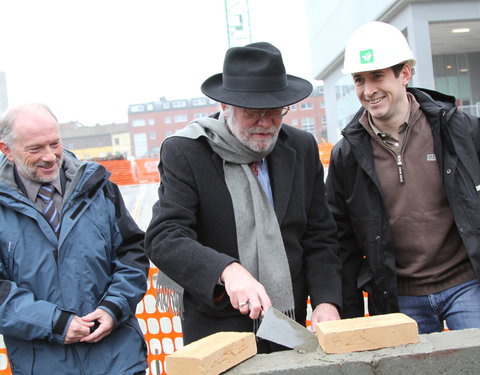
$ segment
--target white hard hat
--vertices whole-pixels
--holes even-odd
[[[400,30],[389,24],[377,21],[373,21],[365,24],[355,31],[350,38],[346,47],[345,52],[343,73],[345,74],[376,70],[388,68],[403,62],[405,62],[411,67],[415,66],[416,61],[406,39]]]

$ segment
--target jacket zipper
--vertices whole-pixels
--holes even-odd
[[[403,167],[402,158],[401,154],[398,154],[397,157],[397,163],[399,176],[399,180],[401,184],[404,184]]]
[[[403,155],[408,139],[411,127],[411,124],[406,128],[405,133],[400,150],[398,154],[396,154],[396,160],[398,169],[399,177],[399,181],[402,185],[403,184],[405,183],[404,174]]]
[[[402,155],[404,147],[407,141],[408,134],[410,129],[410,127],[409,126],[406,130],[402,145],[400,150],[398,154],[394,151],[388,147],[386,147],[384,143],[372,132],[369,132],[374,135],[374,139],[378,142],[389,152],[394,156],[397,165],[399,177],[399,181],[402,185],[403,184],[405,183],[404,174],[403,162]]]

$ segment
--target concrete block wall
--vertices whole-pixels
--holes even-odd
[[[436,374],[451,375],[480,375],[480,329],[469,329],[460,331],[450,331],[425,335],[420,335],[420,343],[370,351],[341,354],[325,354],[319,347],[316,352],[303,354],[295,351],[287,351],[268,354],[259,354],[245,361],[223,374],[226,375],[387,375]]]

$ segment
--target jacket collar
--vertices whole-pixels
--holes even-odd
[[[110,174],[104,167],[97,163],[81,161],[76,158],[73,153],[64,150],[63,157],[63,162],[60,175],[64,199],[74,193],[79,194],[92,189],[97,190],[99,186],[103,184]],[[18,182],[22,180],[16,176],[16,172],[13,164],[2,154],[0,157],[0,190],[4,191],[8,190],[10,194],[18,194],[19,192],[26,197],[24,185]]]

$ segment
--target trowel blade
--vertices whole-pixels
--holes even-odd
[[[318,340],[315,334],[294,320],[272,307],[270,307],[264,316],[257,332],[257,336],[259,337],[276,343],[305,353],[314,351],[318,348],[319,344]]]

